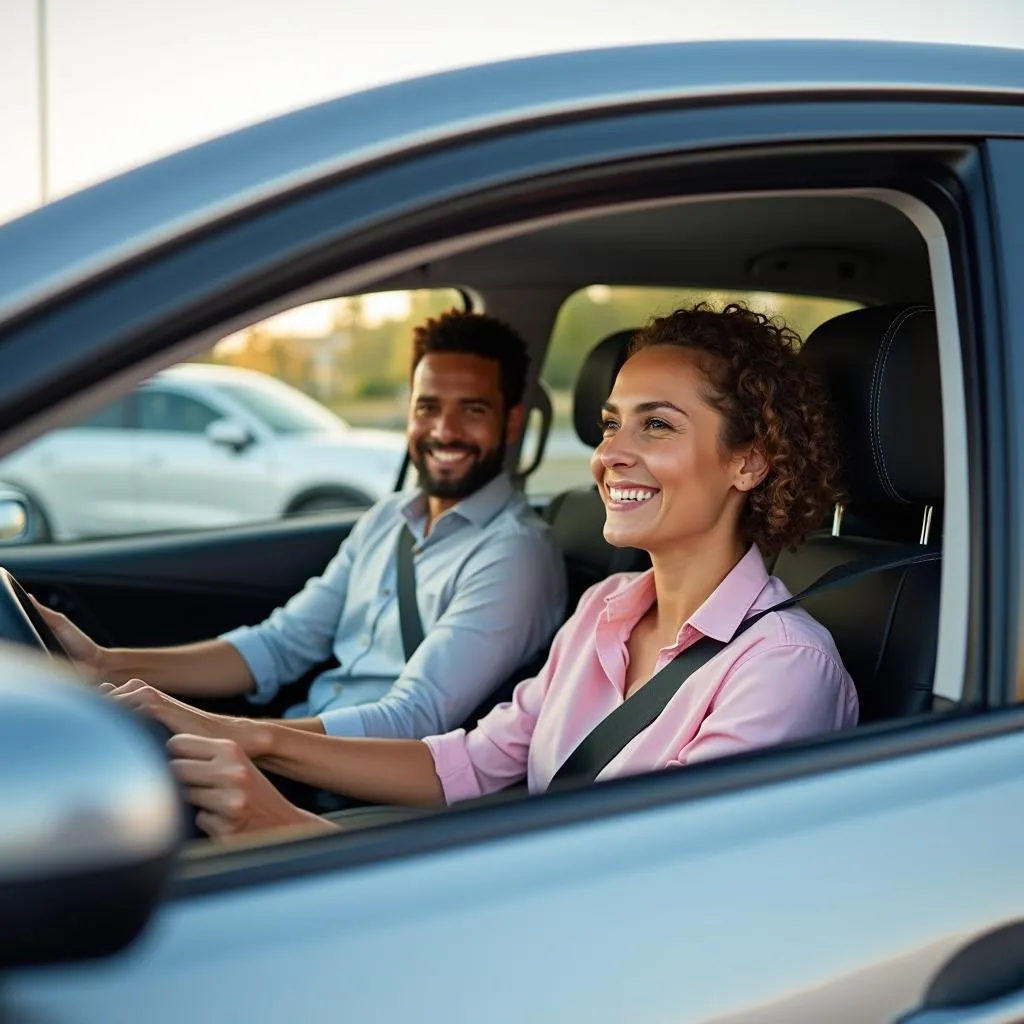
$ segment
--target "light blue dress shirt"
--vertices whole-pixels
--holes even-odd
[[[427,507],[423,493],[391,495],[363,515],[321,576],[310,579],[303,589],[259,626],[238,628],[221,637],[237,647],[257,683],[253,703],[267,702],[278,690],[333,654],[340,664],[314,680],[306,701],[288,710],[286,717],[319,716],[328,735],[415,738],[442,733],[459,725],[486,695],[550,641],[565,613],[566,587],[563,559],[547,528],[504,473],[439,517],[425,538]],[[413,533],[418,606],[426,637],[407,664],[403,652],[396,591],[398,534],[406,522]]]

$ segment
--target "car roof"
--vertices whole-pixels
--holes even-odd
[[[203,363],[180,363],[158,372],[145,383],[157,381],[179,381],[196,382],[211,385],[247,382],[270,389],[279,389],[284,386],[280,380],[253,369],[228,365],[219,365]]]
[[[388,85],[303,109],[195,146],[58,201],[0,228],[0,323],[66,289],[154,247],[222,219],[247,206],[272,199],[321,178],[395,154],[500,127],[525,124],[587,110],[609,110],[645,103],[888,92],[899,96],[1012,97],[1024,97],[1024,52],[1010,49],[881,42],[760,40],[649,45],[548,55],[464,69]]]

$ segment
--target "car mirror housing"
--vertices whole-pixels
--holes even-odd
[[[0,646],[0,841],[0,919],[11,926],[0,930],[0,969],[87,959],[115,953],[133,940],[144,927],[171,870],[182,833],[181,803],[176,784],[159,744],[137,720],[82,683],[67,669],[6,643]]]
[[[228,448],[239,453],[252,443],[254,439],[248,429],[236,421],[228,419],[219,419],[209,424],[206,430],[206,435],[210,442],[216,445]]]
[[[27,540],[30,530],[30,518],[26,501],[18,495],[8,491],[0,490],[0,544],[17,544]]]

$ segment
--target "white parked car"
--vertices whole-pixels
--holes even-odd
[[[27,495],[35,539],[69,540],[166,530],[206,528],[262,521],[284,515],[339,508],[369,506],[393,488],[403,461],[406,441],[400,432],[354,429],[322,405],[287,384],[256,371],[226,366],[183,364],[157,374],[137,389],[70,427],[53,431],[0,462],[0,482]]]

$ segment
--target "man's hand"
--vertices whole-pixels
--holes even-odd
[[[94,672],[102,674],[107,649],[99,645],[64,615],[40,603],[34,596],[30,598],[40,614],[72,659]]]
[[[196,825],[211,837],[222,838],[240,834],[292,827],[303,827],[323,832],[339,830],[328,821],[296,807],[287,801],[245,755],[239,745],[229,740],[181,733],[168,741],[167,748],[172,758],[171,767],[185,790],[186,799],[198,809]]]

